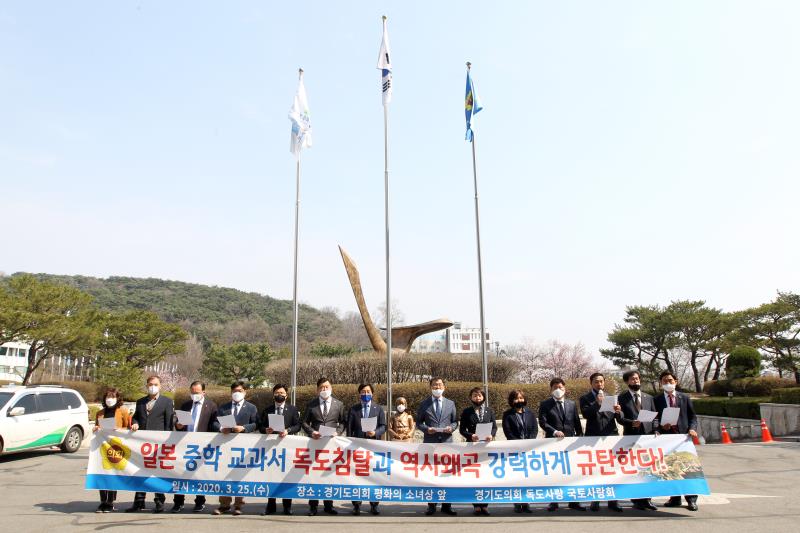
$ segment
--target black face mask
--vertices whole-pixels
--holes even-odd
[[[632,384],[628,386],[632,391],[637,392],[640,390],[641,386],[642,385],[636,384]]]
[[[520,401],[518,401],[514,402],[514,408],[519,409],[523,408],[526,406],[527,402],[524,400]]]
[[[285,402],[286,398],[286,396],[274,396],[274,401],[277,403],[281,403]]]
[[[475,407],[480,407],[484,402],[483,400],[479,401],[472,401],[472,402]]]

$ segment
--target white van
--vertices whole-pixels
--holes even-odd
[[[47,447],[60,446],[63,452],[74,453],[79,449],[84,438],[91,434],[91,425],[88,419],[88,405],[77,391],[55,386],[18,386],[10,385],[0,389],[0,453],[20,451]]]

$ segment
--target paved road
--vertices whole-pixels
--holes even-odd
[[[612,528],[614,532],[653,530],[734,532],[743,531],[797,531],[800,527],[800,507],[797,481],[800,477],[800,443],[706,445],[699,450],[712,491],[711,497],[700,497],[700,512],[692,513],[684,508],[645,513],[628,509],[621,515],[602,510],[598,513],[580,513],[564,509],[552,515],[538,505],[533,515],[521,516],[513,513],[510,506],[493,506],[491,517],[471,517],[469,506],[455,506],[461,515],[451,518],[438,514],[430,520],[421,514],[424,504],[382,504],[383,514],[378,517],[349,515],[350,504],[336,504],[343,514],[337,517],[307,517],[302,514],[308,507],[301,501],[295,507],[296,515],[291,517],[275,516],[269,518],[258,516],[264,503],[246,505],[244,515],[239,517],[184,514],[179,515],[142,513],[135,515],[120,513],[100,515],[93,512],[97,505],[97,492],[82,489],[88,453],[86,447],[71,456],[44,450],[0,457],[0,509],[3,531],[14,532],[115,530],[153,531],[167,527],[167,531],[191,528],[192,532],[216,531],[222,527],[231,531],[255,531],[270,527],[290,527],[295,523],[327,529],[346,529],[348,533],[360,531],[437,531],[479,527],[502,528],[503,533],[551,528],[596,532],[598,527]],[[132,499],[132,493],[121,493],[121,508],[127,507]]]

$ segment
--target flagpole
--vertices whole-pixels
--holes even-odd
[[[474,184],[475,215],[476,223],[477,258],[478,266],[479,307],[480,313],[481,344],[482,366],[482,370],[485,400],[488,402],[489,397],[488,382],[488,363],[486,347],[486,340],[482,268],[482,262],[480,230],[479,202],[476,157],[476,151],[475,134],[473,130],[471,143],[472,147],[472,160]],[[471,62],[466,62],[467,68],[471,71]]]
[[[299,237],[300,184],[300,161],[301,149],[297,151],[296,173],[296,197],[294,229],[294,260],[293,283],[293,315],[292,348],[291,379],[291,404],[295,405],[296,396],[297,376],[298,336],[298,327],[299,315],[297,291],[298,283],[298,259]],[[299,68],[299,79],[302,79],[303,69]]]
[[[385,250],[386,272],[386,333],[387,339],[386,343],[387,349],[387,414],[391,417],[392,409],[392,323],[390,277],[390,242],[389,209],[389,188],[388,121],[388,106],[386,102],[383,103],[384,127],[384,170],[385,192]],[[387,17],[382,17],[384,28],[385,29]]]

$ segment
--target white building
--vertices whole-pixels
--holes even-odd
[[[27,366],[28,351],[31,346],[25,343],[9,342],[4,344],[0,345],[0,380],[18,383],[22,382]]]
[[[480,328],[465,328],[459,321],[449,328],[421,336],[412,344],[411,353],[447,352],[456,354],[481,353],[481,333]],[[489,329],[486,329],[486,348],[489,353],[495,352],[496,348]]]

